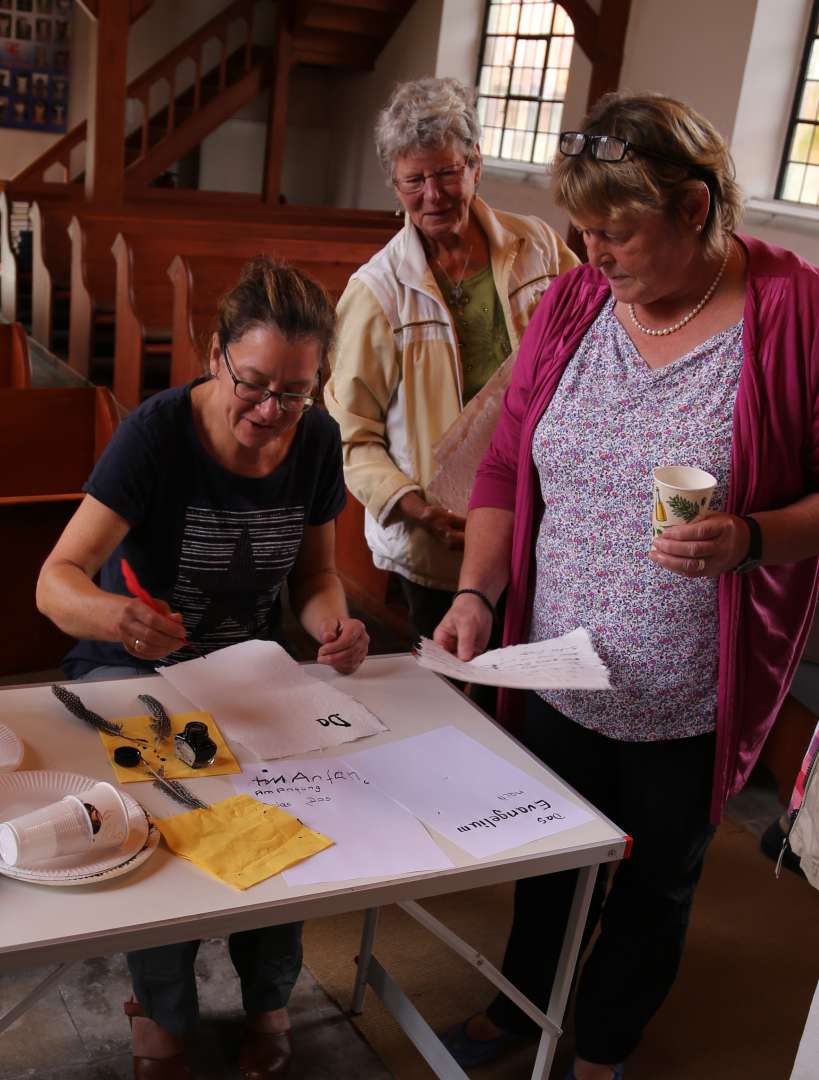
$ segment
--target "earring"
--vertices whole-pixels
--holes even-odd
[[[695,232],[699,234],[700,233],[701,233],[703,229],[703,225],[699,222],[695,227]]]

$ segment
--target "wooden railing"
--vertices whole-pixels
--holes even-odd
[[[73,151],[86,142],[87,122],[83,121],[68,132],[32,163],[14,176],[12,183],[27,185],[46,184],[44,176],[52,167],[59,166],[61,170],[60,178],[53,182],[66,184],[74,181],[78,178],[71,171],[71,159]],[[80,166],[76,173],[81,173],[84,166],[84,155],[79,155]]]
[[[206,23],[196,32],[130,83],[127,90],[127,99],[139,101],[142,111],[141,134],[139,140],[139,155],[128,164],[136,164],[160,141],[170,136],[178,126],[176,113],[177,71],[181,64],[192,60],[195,73],[192,88],[192,111],[198,110],[202,102],[202,83],[215,69],[211,66],[203,72],[205,47],[213,40],[218,40],[220,48],[217,79],[212,94],[226,90],[229,75],[234,81],[249,71],[253,64],[252,38],[255,8],[259,0],[235,0],[229,6]],[[85,155],[73,153],[86,142],[87,126],[85,120],[68,132],[43,154],[13,177],[12,183],[45,188],[76,182],[84,167]],[[152,89],[163,82],[168,85],[168,106],[157,111],[164,124],[164,131],[160,138],[151,135],[152,118],[150,106]],[[231,27],[238,22],[245,23],[240,47],[241,59],[240,70],[235,69],[236,60],[230,56],[229,38]],[[46,183],[44,175],[55,166],[59,166],[59,176]],[[72,155],[75,163],[72,172]]]
[[[204,49],[212,40],[219,41],[218,78],[214,92],[223,92],[228,86],[228,61],[231,50],[228,38],[231,27],[238,21],[243,22],[245,28],[241,48],[242,62],[239,72],[233,72],[234,78],[246,74],[253,65],[252,41],[254,13],[257,0],[235,0],[229,6],[205,24],[196,32],[147,70],[129,85],[127,95],[129,100],[138,100],[142,107],[142,118],[139,156],[130,165],[140,160],[162,139],[170,137],[177,126],[176,107],[177,90],[176,79],[178,68],[188,60],[194,63],[191,110],[197,111],[202,103],[203,77],[216,69],[211,68],[203,74]],[[164,118],[164,132],[159,139],[152,133],[151,96],[153,88],[162,82],[168,86],[168,103]]]

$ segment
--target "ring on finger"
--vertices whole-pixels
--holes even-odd
[[[697,561],[697,569],[700,573],[705,570],[706,562],[705,558],[699,558]]]
[[[141,639],[135,638],[133,647],[135,652],[142,652],[145,648],[145,643]]]

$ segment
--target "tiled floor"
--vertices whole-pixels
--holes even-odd
[[[0,1079],[5,1080],[127,1080],[132,1074],[128,1023],[121,1004],[130,997],[130,983],[123,955],[119,954],[83,962],[70,970],[63,981],[0,1037]],[[305,969],[294,991],[290,1008],[297,1058],[297,1075],[305,1080],[340,1080],[347,1077],[387,1080],[389,1075],[343,1014]],[[190,1042],[189,1057],[198,1079],[240,1080],[236,1063],[243,1023],[238,983],[223,940],[205,941],[197,961],[202,1022],[196,1041]],[[0,977],[0,1014],[9,1008],[36,984],[48,969],[40,968]]]

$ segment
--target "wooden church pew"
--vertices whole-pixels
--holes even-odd
[[[19,322],[0,323],[0,387],[21,389],[31,387],[31,370],[27,339],[24,329]]]
[[[119,212],[87,209],[77,212],[69,226],[71,250],[71,299],[69,363],[78,372],[87,376],[94,348],[95,328],[113,323],[115,304],[115,284],[112,266],[111,248],[118,232],[164,234],[168,228],[166,207],[158,221],[145,207],[129,207]],[[227,246],[222,250],[229,252],[232,244],[251,232],[270,231],[281,237],[302,238],[316,236],[329,240],[354,238],[356,243],[367,243],[370,254],[389,241],[397,228],[397,222],[381,212],[338,211],[332,208],[281,207],[262,218],[241,217],[241,226],[230,218],[207,219],[190,213],[190,207],[178,207],[173,220],[174,227],[200,239],[205,235],[205,221],[208,235],[219,236]],[[163,274],[169,258],[159,272]]]
[[[201,255],[245,261],[256,254],[264,253],[304,267],[329,288],[338,292],[344,285],[350,274],[381,246],[381,238],[366,243],[335,228],[284,226],[251,227],[245,223],[238,238],[234,226],[204,230],[184,226],[136,233],[120,233],[114,244],[117,277],[114,390],[116,398],[130,409],[142,400],[146,353],[157,353],[162,347],[170,354],[173,317],[173,293],[166,276],[156,274],[156,267],[168,267],[176,255]],[[227,284],[235,282],[239,266],[234,266],[236,273]]]
[[[216,254],[194,255],[176,255],[168,269],[173,291],[170,386],[184,384],[201,373],[211,334],[215,328],[215,317],[219,300],[237,281],[246,258],[234,254],[226,256]],[[351,274],[360,264],[354,261],[325,259],[313,260],[302,258],[300,252],[296,251],[288,258],[326,288],[334,302],[339,298]],[[332,254],[326,247],[324,254]]]
[[[52,350],[52,333],[55,302],[59,296],[70,297],[70,277],[71,255],[68,226],[73,214],[73,202],[47,204],[39,201],[32,204],[30,212],[32,244],[32,337],[45,348]]]
[[[0,460],[14,462],[14,468],[0,469],[0,563],[4,571],[4,601],[0,611],[0,675],[9,675],[56,667],[72,642],[35,609],[35,586],[40,567],[81,500],[81,487],[118,424],[118,412],[110,392],[100,387],[73,387],[40,389],[0,389]]]
[[[32,203],[36,199],[43,203],[66,204],[74,197],[69,185],[60,184],[22,185],[14,184],[8,181],[0,181],[0,312],[5,320],[12,322],[19,318],[19,291],[21,270],[17,253],[13,248],[11,229],[12,207],[14,202]]]

